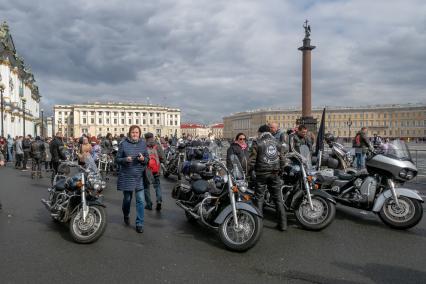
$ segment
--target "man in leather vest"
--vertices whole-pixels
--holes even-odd
[[[312,153],[312,144],[313,144],[308,134],[307,128],[303,125],[299,125],[297,131],[289,135],[289,148],[290,152],[295,151],[299,153],[300,153],[300,146],[304,145],[308,146],[309,149]]]
[[[264,125],[258,129],[259,135],[257,141],[253,143],[250,153],[249,160],[250,169],[255,171],[256,175],[256,185],[255,194],[259,210],[263,213],[264,195],[267,187],[276,206],[276,210],[279,217],[279,221],[277,226],[279,230],[284,231],[287,229],[287,221],[286,214],[283,202],[281,187],[282,182],[280,176],[280,172],[285,164],[284,149],[270,133],[270,126]]]
[[[62,133],[60,132],[59,131],[51,142],[49,147],[51,155],[51,159],[53,170],[51,180],[53,181],[55,175],[57,174],[59,165],[60,164],[60,160],[66,160],[66,157],[64,151],[64,144],[62,139]]]
[[[30,152],[30,156],[33,160],[32,162],[32,166],[31,177],[33,178],[36,176],[36,172],[39,178],[42,178],[41,169],[41,163],[42,159],[45,154],[45,147],[44,143],[38,135],[32,143],[31,142]]]

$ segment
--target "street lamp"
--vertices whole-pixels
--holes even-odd
[[[351,134],[351,131],[352,121],[350,116],[349,119],[346,123],[349,128],[349,142],[352,137]]]
[[[41,109],[41,137],[45,138],[44,137],[44,111],[45,110]]]
[[[22,98],[22,102],[23,116],[23,137],[25,137],[25,132],[26,134],[25,127],[25,109],[26,99],[24,98]]]
[[[3,114],[4,110],[4,102],[3,93],[5,88],[4,84],[0,82],[0,86],[1,100],[1,137],[4,137],[4,118]]]

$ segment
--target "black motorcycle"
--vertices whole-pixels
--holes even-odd
[[[383,222],[393,228],[398,229],[407,229],[415,226],[421,221],[423,213],[422,204],[423,200],[416,192],[402,186],[405,182],[414,178],[417,174],[417,169],[412,161],[410,153],[407,146],[404,141],[396,140],[387,144],[387,149],[382,149],[370,150],[366,163],[366,170],[356,170],[351,168],[345,167],[345,157],[347,157],[349,151],[335,151],[344,147],[335,142],[327,141],[332,150],[334,157],[339,161],[334,163],[329,161],[329,165],[335,164],[334,169],[326,169],[319,172],[315,181],[315,183],[335,197],[336,201],[344,205],[377,213]]]
[[[296,218],[299,224],[304,228],[308,230],[322,230],[332,223],[335,217],[336,211],[335,206],[336,202],[332,196],[324,191],[315,188],[313,182],[316,171],[313,170],[309,149],[304,144],[301,148],[301,154],[295,151],[286,154],[286,158],[291,162],[285,168],[282,175],[283,184],[282,189],[284,205],[287,212],[294,212]],[[265,206],[271,208],[276,208],[269,192],[265,192]]]
[[[207,227],[218,231],[220,239],[228,249],[236,251],[246,251],[256,244],[261,234],[263,225],[262,216],[254,205],[250,202],[251,196],[246,194],[247,188],[247,184],[243,176],[231,172],[222,161],[215,159],[207,161],[200,161],[192,160],[190,166],[190,173],[187,177],[189,183],[178,182],[172,192],[172,197],[177,199],[176,204],[184,210],[187,218],[190,222],[197,221]]]
[[[93,159],[87,158],[85,162],[85,168],[74,162],[68,161],[61,163],[58,174],[54,178],[53,186],[48,189],[49,195],[49,200],[41,199],[42,203],[46,206],[50,213],[51,218],[56,222],[66,223],[69,222],[70,233],[74,241],[80,243],[90,243],[94,242],[101,237],[105,230],[107,225],[105,206],[100,200],[100,192],[106,187],[105,182],[101,178]],[[69,177],[68,176],[73,168],[77,168],[79,172]]]
[[[163,170],[163,174],[165,178],[169,177],[171,175],[176,175],[178,180],[181,180],[182,176],[182,168],[186,158],[185,151],[186,145],[183,139],[179,139],[176,146],[171,146],[165,154],[166,155],[166,159],[165,164]]]

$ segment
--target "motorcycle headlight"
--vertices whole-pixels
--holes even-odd
[[[93,186],[93,189],[96,191],[98,191],[100,187],[100,184],[99,183],[95,183]]]
[[[244,181],[237,181],[237,186],[240,191],[243,192],[243,193],[247,191],[248,187],[247,183]]]
[[[407,171],[404,169],[400,171],[399,175],[400,177],[405,179],[407,176]]]
[[[107,182],[103,181],[101,183],[101,188],[104,189],[106,188],[106,183]]]
[[[408,170],[406,173],[406,179],[409,180],[413,179],[415,175],[413,171]]]

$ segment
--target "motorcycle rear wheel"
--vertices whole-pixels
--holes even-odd
[[[106,212],[104,207],[97,205],[90,205],[88,215],[85,222],[83,221],[81,209],[76,212],[71,216],[69,225],[70,229],[70,233],[74,241],[78,243],[90,243],[94,242],[100,238],[106,229],[107,223],[106,216]]]
[[[308,202],[303,200],[295,211],[295,215],[297,220],[304,229],[317,231],[326,228],[334,219],[336,213],[336,209],[334,204],[330,201],[320,196],[312,195],[312,202],[315,210],[312,211]]]
[[[245,251],[249,249],[255,245],[259,239],[262,231],[263,225],[263,220],[258,216],[252,213],[245,210],[237,210],[237,216],[239,224],[239,228],[235,229],[233,213],[231,211],[224,221],[219,227],[219,236],[224,245],[229,249],[235,251]]]
[[[402,230],[411,228],[418,224],[422,220],[423,210],[422,205],[419,200],[414,199],[403,196],[399,196],[398,200],[401,207],[398,207],[391,196],[387,199],[386,199],[379,213],[379,216],[384,223],[392,228]]]

